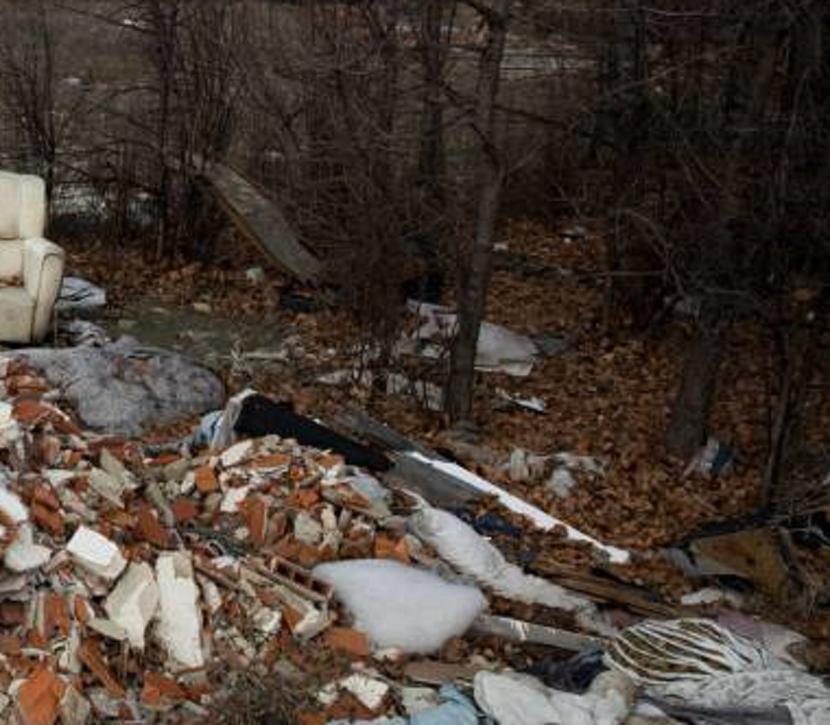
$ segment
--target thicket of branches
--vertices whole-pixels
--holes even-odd
[[[172,0],[43,3],[8,3],[2,11],[27,32],[14,33],[0,51],[0,88],[5,104],[4,149],[26,150],[18,160],[45,175],[52,189],[80,182],[94,184],[104,201],[103,221],[116,244],[146,244],[156,256],[210,256],[217,218],[198,176],[200,165],[215,159],[231,162],[281,202],[304,240],[329,263],[330,277],[371,341],[387,352],[398,331],[405,292],[433,292],[443,279],[453,285],[462,320],[448,370],[448,410],[454,420],[471,419],[472,363],[498,224],[505,214],[601,220],[607,244],[606,328],[613,334],[630,318],[639,329],[656,332],[676,302],[695,311],[695,327],[666,439],[670,451],[687,457],[701,443],[727,339],[734,324],[757,324],[773,338],[779,359],[777,379],[771,382],[767,487],[772,497],[790,453],[826,322],[830,172],[830,11],[822,0],[622,0],[577,2],[541,0],[387,0],[383,2]],[[67,85],[54,58],[67,57],[62,28],[72,21],[109,32],[110,51],[126,56],[120,79]]]

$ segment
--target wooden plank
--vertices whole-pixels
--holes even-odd
[[[214,163],[205,167],[201,174],[211,187],[221,205],[238,229],[253,242],[283,271],[304,284],[318,285],[322,279],[322,264],[297,238],[277,204],[252,183],[235,170],[222,164]]]
[[[647,590],[612,579],[602,577],[570,567],[547,561],[536,561],[530,567],[532,572],[540,575],[561,586],[573,591],[578,592],[599,603],[606,604],[613,603],[649,617],[672,619],[685,616],[695,616],[695,610],[681,606],[672,605],[653,599]]]
[[[506,639],[514,642],[536,644],[577,652],[602,648],[605,642],[600,638],[586,635],[561,629],[505,617],[482,615],[473,623],[473,630],[478,633],[491,635]]]

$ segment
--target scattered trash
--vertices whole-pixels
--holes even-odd
[[[457,482],[459,486],[466,486],[484,494],[497,497],[502,505],[515,513],[525,516],[539,528],[545,530],[550,530],[558,526],[564,527],[567,539],[586,542],[608,557],[611,562],[623,564],[629,560],[630,553],[620,548],[602,544],[596,540],[522,500],[475,474],[452,462],[428,457],[422,453],[414,450],[405,452],[404,456],[426,465],[433,470],[446,474]]]
[[[342,455],[346,463],[376,471],[388,470],[390,463],[384,456],[346,437],[307,417],[295,413],[291,402],[276,402],[252,390],[247,390],[231,398],[223,412],[215,411],[204,417],[192,440],[197,445],[210,441],[210,445],[215,448],[225,447],[238,438],[251,437],[260,437],[272,434],[296,440],[302,445],[311,446]]]
[[[553,454],[554,468],[546,487],[561,498],[567,498],[576,483],[574,473],[586,473],[592,476],[603,476],[605,472],[605,467],[603,463],[593,457],[576,455],[564,452]]]
[[[605,672],[596,677],[584,696],[550,689],[534,678],[523,674],[479,672],[475,678],[475,700],[479,707],[497,722],[513,725],[621,725],[625,723],[633,707],[636,688],[631,680],[619,672]]]
[[[531,339],[492,323],[482,322],[480,330],[475,364],[477,369],[488,372],[501,372],[518,377],[527,377],[532,370],[538,350]],[[414,332],[399,343],[397,352],[435,359],[443,357],[454,335],[457,324],[457,315],[447,308],[428,303],[410,302],[410,309],[420,317],[421,324]]]
[[[502,388],[498,388],[496,392],[500,399],[514,406],[541,414],[546,412],[546,404],[542,399],[537,397],[523,398],[518,395],[512,394]]]
[[[715,708],[759,708],[769,710],[785,707],[796,724],[817,725],[830,721],[830,690],[822,680],[790,666],[780,660],[758,643],[737,635],[711,621],[698,619],[686,619],[666,622],[647,621],[624,630],[610,645],[606,654],[606,664],[628,676],[651,696],[692,707]],[[762,713],[755,713],[760,720]]]
[[[702,537],[690,542],[689,549],[694,557],[693,572],[699,576],[736,576],[749,580],[761,590],[774,596],[783,591],[790,577],[790,572],[782,557],[780,546],[774,529],[750,529],[716,536]]]
[[[76,310],[86,310],[95,309],[106,306],[107,298],[105,290],[81,278],[69,276],[64,276],[56,303],[56,308],[60,313]]]
[[[688,464],[684,475],[688,475],[694,471],[710,477],[716,477],[730,474],[734,466],[735,456],[733,451],[719,440],[710,436],[705,445]]]
[[[439,692],[439,697],[442,704],[413,713],[410,718],[410,725],[476,725],[479,721],[478,713],[472,702],[455,687],[451,685],[443,685]]]
[[[266,275],[264,269],[258,266],[256,267],[248,268],[245,272],[246,281],[250,284],[256,286],[262,285],[266,280]]]
[[[732,625],[757,637],[759,645],[710,623],[672,632],[673,623],[648,622],[617,636],[588,597],[523,571],[456,515],[426,505],[406,489],[394,489],[348,459],[353,455],[368,463],[377,454],[252,391],[233,398],[184,445],[181,440],[144,442],[95,433],[59,407],[53,386],[21,357],[9,356],[0,365],[0,447],[0,546],[5,570],[0,574],[0,650],[9,685],[0,701],[2,721],[87,723],[95,719],[138,721],[205,721],[217,715],[233,692],[250,687],[249,672],[265,678],[294,669],[326,683],[304,722],[381,722],[398,725],[472,725],[488,715],[501,722],[616,723],[633,711],[628,668],[653,699],[675,697],[672,707],[717,707],[727,699],[708,674],[729,680],[748,703],[768,709],[772,700],[812,725],[827,715],[825,688],[787,659],[790,646],[804,643],[796,633],[732,613]],[[388,430],[376,431],[401,445],[392,458],[406,460],[439,485],[491,495],[528,518],[524,523],[495,511],[462,506],[462,514],[480,530],[521,539],[527,525],[550,529],[560,523],[540,510]],[[646,603],[618,581],[553,575],[593,598],[663,615],[670,607]],[[612,561],[629,555],[574,532],[569,538],[588,542]],[[507,666],[528,670],[530,652],[537,661],[531,671],[546,681],[500,671]],[[661,683],[660,657],[668,657],[675,680]],[[408,654],[434,653],[442,659],[400,661]],[[539,653],[580,656],[558,664]],[[534,605],[557,608],[572,616],[546,610],[538,621]],[[647,646],[645,664],[637,658],[649,637],[659,644]],[[282,427],[273,432],[275,407]],[[608,648],[602,665],[596,652]]]

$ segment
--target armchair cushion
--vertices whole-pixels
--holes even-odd
[[[59,246],[45,239],[38,238],[24,240],[23,263],[23,283],[27,294],[34,302],[31,337],[33,341],[41,341],[48,332],[53,307],[60,290],[64,264],[64,252]]]
[[[27,343],[31,341],[35,306],[35,301],[26,291],[23,287],[0,288],[0,340],[15,343]]]
[[[42,238],[46,212],[45,184],[40,177],[14,174],[0,171],[0,341],[25,343],[42,341],[49,330],[53,307],[59,293],[64,263],[64,254],[60,247]]]
[[[4,240],[0,239],[0,278],[5,279],[20,278],[23,273],[23,240]],[[2,205],[0,205],[0,210],[2,210]]]
[[[45,185],[43,180],[36,176],[14,174],[0,171],[0,239],[11,240],[42,236],[44,232],[46,207]]]

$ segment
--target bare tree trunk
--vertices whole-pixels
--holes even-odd
[[[714,312],[701,314],[701,319],[682,371],[680,386],[673,405],[665,442],[669,452],[683,458],[690,458],[703,443],[715,391],[718,373],[723,357],[723,329]]]
[[[701,444],[705,435],[723,353],[723,339],[727,325],[717,293],[704,290],[703,308],[698,330],[687,357],[665,440],[669,452],[682,457],[690,457]],[[733,132],[721,191],[716,225],[711,234],[715,246],[727,249],[735,248],[731,223],[740,217],[741,211],[738,176],[740,161],[744,158],[746,141],[742,134]],[[770,95],[769,88],[776,66],[776,50],[777,37],[772,26],[764,29],[764,44],[769,50],[751,70],[750,84],[744,105],[726,125],[724,133],[736,128],[750,127],[760,122]],[[732,93],[739,94],[744,91],[736,77],[732,83]]]
[[[442,99],[442,88],[446,51],[442,41],[442,28],[444,17],[444,0],[425,0],[422,11],[421,51],[425,90],[420,123],[418,181],[427,204],[439,209],[444,206],[446,161],[443,130],[444,118],[444,107]]]
[[[488,39],[480,61],[477,104],[475,117],[476,131],[480,137],[483,148],[480,176],[482,183],[479,195],[476,229],[468,263],[464,269],[459,291],[458,312],[458,330],[452,346],[450,375],[447,390],[446,408],[452,422],[471,421],[477,344],[486,303],[495,231],[505,173],[503,160],[496,140],[496,104],[499,88],[501,66],[506,41],[511,0],[498,0],[490,7],[482,7],[479,2],[471,3],[484,17],[488,25]]]

